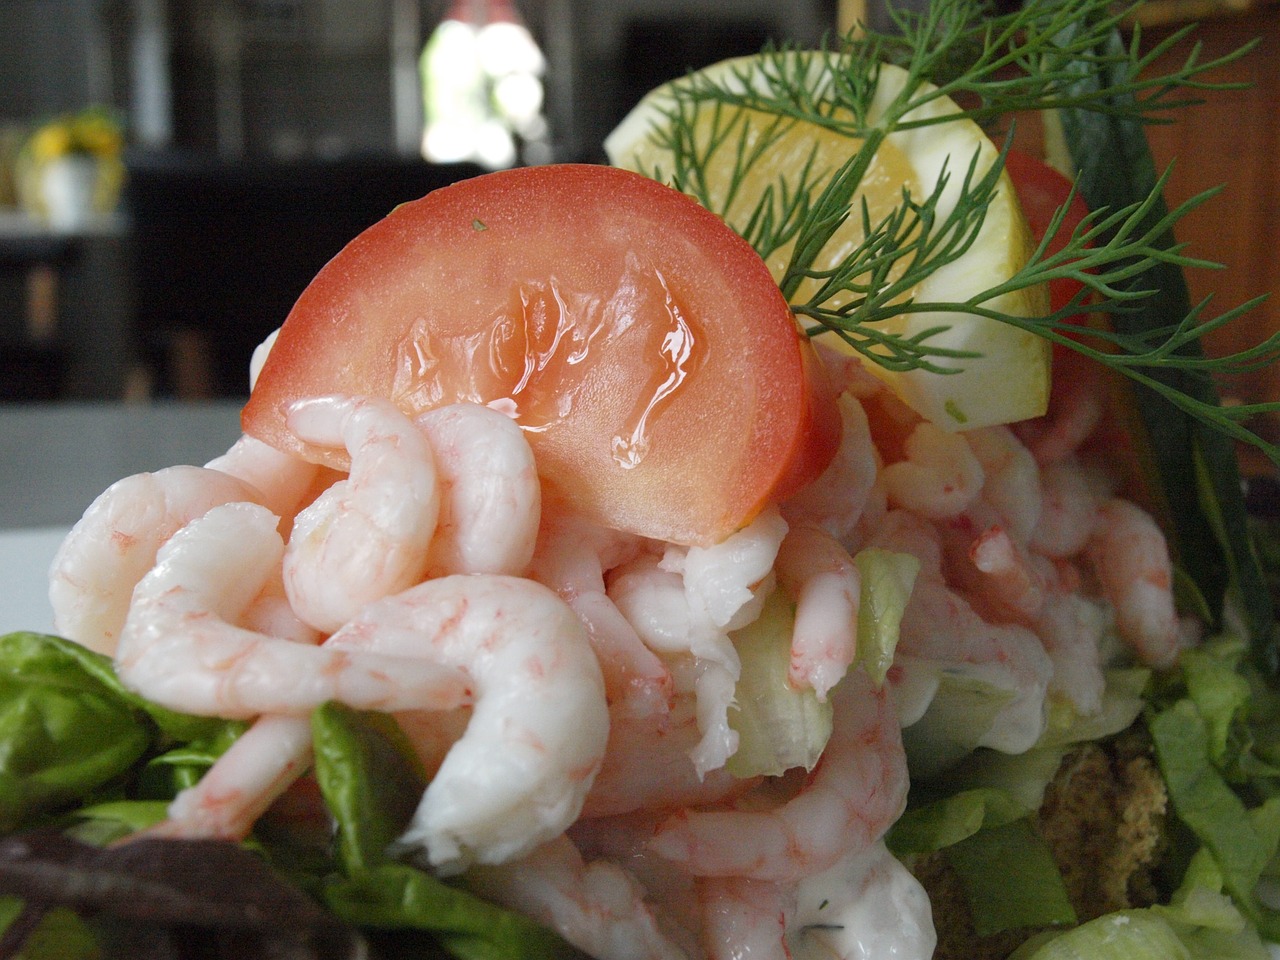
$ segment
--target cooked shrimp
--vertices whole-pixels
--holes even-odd
[[[522,859],[505,865],[473,868],[467,875],[467,887],[485,898],[530,917],[558,933],[564,939],[597,960],[688,960],[688,954],[661,929],[652,904],[646,902],[644,888],[618,864],[605,860],[586,862],[569,838],[561,835],[538,848]]]
[[[771,881],[736,877],[701,877],[696,886],[703,922],[703,941],[707,960],[790,960],[791,953],[786,944],[785,937],[790,915],[795,911],[794,889]]]
[[[934,954],[937,938],[927,893],[911,873],[889,853],[882,841],[864,851],[848,856],[823,873],[801,880],[797,891],[795,912],[787,940],[795,960],[882,960],[929,960]]]
[[[533,556],[540,516],[540,489],[533,454],[521,429],[510,418],[490,408],[475,403],[457,403],[420,414],[415,422],[428,438],[438,473],[441,497],[439,515],[428,559],[426,574],[427,578],[456,573],[488,573],[518,575],[524,573]]]
[[[822,755],[800,792],[783,804],[767,810],[745,809],[745,803],[732,810],[685,810],[662,823],[651,843],[651,849],[698,876],[746,877],[787,883],[828,868],[848,853],[865,849],[880,837],[903,811],[907,787],[907,768],[898,725],[886,688],[876,689],[861,670],[854,670],[832,693],[835,715],[833,733]]]
[[[292,518],[324,468],[306,461],[292,454],[280,451],[249,435],[244,435],[225,453],[206,464],[207,468],[221,471],[246,482],[261,492],[261,503],[281,518]]]
[[[984,610],[1001,612],[1022,622],[1037,615],[1045,602],[1045,577],[1036,558],[1020,547],[1004,527],[994,526],[986,529],[971,542],[968,559],[979,576],[976,583],[980,598],[985,601]]]
[[[904,507],[920,515],[936,519],[955,516],[962,512],[978,497],[985,479],[980,462],[963,435],[948,433],[928,421],[921,421],[906,439],[904,451],[907,459],[891,463],[881,472],[891,505]]]
[[[968,432],[964,435],[982,469],[983,479],[981,499],[997,512],[1001,523],[1015,543],[1026,544],[1039,519],[1042,507],[1040,470],[1036,460],[1007,426],[993,426]]]
[[[1026,625],[986,622],[962,595],[938,578],[923,575],[917,578],[902,618],[896,656],[899,663],[905,658],[960,668],[988,684],[1003,689],[1009,698],[976,744],[1012,754],[1026,751],[1040,738],[1045,726],[1045,696],[1053,667],[1039,639]]]
[[[721,768],[738,747],[738,734],[730,726],[727,718],[742,665],[728,633],[756,619],[774,583],[773,565],[787,525],[775,507],[763,511],[750,525],[710,547],[667,546],[653,574],[662,571],[679,575],[684,595],[671,589],[664,598],[679,612],[667,613],[668,626],[679,620],[686,632],[683,638],[665,638],[669,651],[681,646],[695,658],[691,670],[696,697],[696,713],[703,736],[691,753],[699,775]],[[632,585],[629,596],[621,596],[633,611],[645,601]],[[660,581],[654,589],[660,591],[671,581]]]
[[[1092,531],[1098,510],[1107,493],[1101,479],[1082,465],[1075,457],[1065,457],[1043,467],[1041,471],[1042,493],[1042,511],[1030,542],[1032,549],[1051,557],[1062,558],[1072,557],[1083,550]]]
[[[614,718],[664,716],[669,708],[673,684],[668,668],[643,642],[606,593],[605,572],[637,556],[644,546],[639,538],[600,527],[558,509],[547,516],[541,527],[530,576],[554,590],[573,609],[587,629],[597,659],[602,669]]]
[[[817,526],[842,542],[847,541],[858,524],[871,497],[880,466],[879,456],[871,437],[867,416],[860,402],[852,396],[844,393],[837,401],[841,417],[842,429],[840,444],[831,463],[818,478],[789,498],[781,506],[782,515],[790,525],[807,524]]]
[[[435,663],[465,672],[474,686],[475,704],[464,734],[449,751],[421,801],[403,843],[424,848],[433,867],[444,872],[459,872],[473,863],[497,863],[523,855],[562,832],[577,817],[602,760],[609,724],[602,677],[587,635],[573,611],[549,589],[528,579],[476,574],[432,579],[367,607],[325,643],[352,653],[361,649],[413,651]]]
[[[664,559],[648,553],[614,571],[608,587],[608,596],[649,648],[665,656],[674,677],[684,678],[683,689],[695,691],[695,716],[702,738],[690,746],[690,755],[699,778],[721,768],[738,747],[738,734],[729,726],[728,717],[741,667],[737,651],[727,632],[710,622],[703,609],[694,610],[682,576],[665,566]]]
[[[1102,642],[1112,623],[1111,616],[1103,605],[1077,593],[1053,590],[1049,592],[1047,600],[1033,625],[1054,667],[1048,688],[1050,692],[1070,702],[1080,714],[1091,715],[1101,709],[1105,683]]]
[[[1179,651],[1180,627],[1172,592],[1173,578],[1172,564],[1165,536],[1153,518],[1133,503],[1113,497],[1099,508],[1087,550],[1104,595],[1114,608],[1118,632],[1144,663],[1157,668],[1169,667],[1176,661]]]
[[[1102,367],[1069,350],[1056,357],[1047,416],[1022,422],[1015,429],[1039,464],[1046,465],[1057,462],[1075,453],[1093,434],[1101,422],[1107,399]]]
[[[170,804],[164,821],[143,832],[148,835],[176,837],[186,839],[206,838],[240,841],[248,835],[257,821],[283,792],[306,770],[311,758],[312,736],[310,720],[305,716],[262,716],[225,751],[196,784],[180,792]]]
[[[414,648],[357,650],[333,642],[317,647],[256,633],[235,624],[277,571],[283,548],[274,515],[257,504],[237,503],[218,506],[181,529],[160,549],[154,568],[139,581],[116,651],[115,668],[123,683],[153,702],[187,713],[243,719],[263,714],[303,714],[331,699],[362,709],[451,709],[470,701],[473,683],[461,670],[426,659]]]
[[[174,466],[152,473],[139,474],[118,481],[96,498],[62,543],[51,565],[49,594],[56,629],[61,634],[105,655],[114,653],[126,616],[134,587],[155,562],[157,551],[182,526],[218,505],[240,501],[260,501],[263,495],[255,487],[219,471],[190,466]]]
[[[683,548],[668,546],[663,559],[663,568],[681,573],[693,611],[719,630],[729,631],[739,628],[756,619],[773,585],[773,565],[788,525],[776,508],[767,508],[746,527],[712,546]]]
[[[750,789],[754,781],[733,777],[722,766],[700,772],[695,765],[696,750],[703,741],[692,694],[676,696],[675,706],[669,715],[643,718],[614,718],[610,725],[608,745],[602,768],[585,802],[584,816],[597,817],[631,813],[643,809],[669,809],[713,803],[738,796]]]
[[[825,700],[829,690],[843,678],[855,656],[861,577],[851,557],[833,537],[814,527],[793,527],[784,539],[777,557],[778,581],[796,605],[788,678],[795,687],[813,689],[821,700]]]
[[[433,456],[425,435],[389,401],[331,396],[299,402],[288,411],[288,426],[302,440],[328,447],[345,446],[352,456],[350,477],[337,482],[297,515],[283,561],[285,589],[299,618],[326,633],[337,629],[368,602],[399,592],[422,579],[439,510],[439,492]]]

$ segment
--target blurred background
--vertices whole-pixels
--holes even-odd
[[[253,346],[280,323],[305,283],[346,241],[401,201],[485,169],[522,163],[602,160],[601,140],[645,91],[686,71],[781,39],[811,44],[859,19],[883,24],[880,6],[847,0],[0,0],[0,401],[236,398],[247,393],[247,361]],[[1274,3],[1160,1],[1148,5],[1154,35],[1187,18],[1204,19],[1208,53],[1261,35],[1262,47],[1231,74],[1250,88],[1216,96],[1192,118],[1153,136],[1159,160],[1181,156],[1171,191],[1185,193],[1230,180],[1227,196],[1192,228],[1210,244],[1194,252],[1233,264],[1213,281],[1224,307],[1278,286],[1280,199],[1275,163],[1280,96],[1279,13]]]

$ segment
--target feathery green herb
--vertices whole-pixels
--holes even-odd
[[[834,334],[870,360],[893,370],[925,369],[945,375],[974,354],[934,345],[943,325],[907,337],[884,329],[883,320],[911,313],[978,315],[1008,323],[1077,351],[1162,395],[1182,411],[1235,439],[1252,444],[1280,465],[1280,448],[1254,433],[1247,424],[1259,413],[1280,411],[1280,403],[1226,406],[1170,384],[1160,373],[1174,369],[1209,380],[1259,367],[1280,358],[1280,333],[1242,352],[1211,358],[1183,348],[1256,306],[1257,300],[1209,317],[1205,301],[1169,327],[1132,334],[1078,325],[1072,319],[1093,312],[1121,313],[1155,292],[1134,281],[1159,263],[1178,269],[1219,266],[1187,254],[1183,244],[1161,244],[1176,223],[1217,191],[1203,192],[1152,221],[1151,212],[1161,206],[1167,172],[1144,202],[1096,211],[1072,232],[1063,250],[1050,254],[1046,241],[1010,279],[961,302],[924,302],[911,293],[924,278],[963,255],[977,238],[1003,166],[1003,154],[989,170],[947,169],[922,198],[904,191],[898,208],[877,220],[854,199],[876,152],[892,132],[964,118],[990,126],[1024,111],[1070,109],[1128,117],[1142,123],[1166,122],[1168,111],[1198,102],[1196,92],[1237,86],[1208,79],[1210,72],[1246,54],[1251,46],[1202,62],[1198,43],[1170,68],[1157,71],[1190,36],[1190,26],[1147,46],[1136,27],[1127,43],[1111,44],[1128,11],[1116,11],[1104,0],[1040,2],[998,15],[973,0],[935,0],[923,14],[896,12],[893,33],[852,33],[838,46],[805,56],[785,47],[766,51],[763,61],[719,77],[696,73],[675,85],[665,124],[651,134],[670,157],[671,169],[644,171],[677,187],[721,215],[767,259],[790,244],[793,253],[778,283],[810,335]],[[790,171],[744,212],[735,208],[745,175],[795,124],[814,124],[851,139],[851,156],[836,169],[820,169],[815,148],[799,171]],[[1061,278],[1075,279],[1085,288],[1071,303],[1045,316],[1023,317],[996,308],[999,296]],[[815,267],[835,233],[850,216],[861,217],[865,240],[829,270]],[[884,62],[903,67],[907,79],[893,96],[875,98]],[[727,184],[708,181],[710,159],[731,150],[733,175]],[[951,177],[963,178],[955,201],[941,202]],[[1081,83],[1083,68],[1108,79],[1108,85]],[[1048,231],[1052,237],[1063,224],[1064,207]]]

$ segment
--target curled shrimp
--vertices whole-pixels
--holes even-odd
[[[1133,503],[1113,497],[1099,508],[1087,549],[1104,596],[1115,609],[1117,631],[1146,664],[1159,668],[1171,666],[1179,654],[1180,627],[1172,591],[1173,579],[1172,563],[1164,534],[1151,516]]]
[[[461,670],[424,659],[411,644],[394,651],[357,649],[359,645],[331,641],[319,647],[257,633],[236,624],[278,571],[284,545],[276,529],[277,518],[259,504],[233,503],[216,507],[179,530],[159,551],[154,568],[138,583],[115,655],[116,671],[123,683],[151,701],[186,713],[244,719],[263,714],[303,714],[332,699],[363,710],[451,709],[470,701],[472,684]]]
[[[812,689],[824,701],[829,690],[843,678],[856,654],[857,624],[860,601],[861,576],[851,557],[833,537],[814,527],[796,527],[790,530],[782,542],[777,559],[778,582],[796,603],[796,609],[788,677],[793,686]]]
[[[458,403],[424,412],[415,421],[428,438],[437,469],[441,493],[439,514],[426,568],[426,578],[458,573],[523,574],[533,556],[540,517],[540,489],[533,454],[521,429],[507,415],[475,403]]]
[[[688,954],[664,933],[640,883],[619,865],[605,859],[586,862],[571,840],[563,834],[533,851],[521,860],[502,865],[472,868],[466,879],[469,888],[487,899],[517,911],[558,932],[564,939],[598,960],[687,960]]]
[[[61,544],[51,565],[49,594],[56,628],[62,635],[109,656],[115,650],[135,586],[155,562],[158,549],[181,527],[216,506],[233,502],[262,500],[260,490],[221,471],[191,466],[174,466],[152,473],[139,474],[117,481],[95,499]]]
[[[968,432],[964,434],[982,470],[983,478],[981,498],[1000,517],[1000,523],[1017,544],[1026,544],[1038,522],[1042,508],[1041,480],[1039,465],[1028,450],[1007,426],[993,426]]]
[[[600,527],[566,512],[555,510],[544,518],[530,570],[532,578],[554,590],[574,611],[586,627],[605,680],[613,715],[617,718],[663,717],[669,708],[672,694],[672,679],[668,667],[642,640],[606,593],[605,572],[633,559],[642,549],[642,541],[632,536]]]
[[[1022,753],[1034,746],[1045,728],[1045,698],[1053,668],[1038,636],[1027,626],[1016,623],[992,623],[982,618],[965,597],[932,575],[918,577],[902,619],[896,661],[900,666],[904,658],[958,668],[1006,691],[1008,698],[977,743],[1006,753]]]
[[[1085,466],[1076,457],[1067,457],[1045,466],[1041,469],[1043,510],[1030,541],[1031,548],[1037,552],[1055,558],[1073,558],[1084,549],[1093,530],[1099,508],[1111,495],[1105,479],[1100,473]]]
[[[425,435],[389,401],[332,396],[298,402],[288,411],[288,427],[304,441],[330,447],[345,446],[351,455],[351,474],[330,487],[297,515],[283,561],[285,589],[299,618],[324,632],[333,632],[368,602],[400,591],[422,579],[439,510],[439,492],[433,456]]]
[[[790,960],[792,955],[785,940],[789,919],[795,908],[794,890],[790,886],[764,880],[736,877],[700,877],[697,884],[697,895],[702,914],[704,948],[708,960]]]
[[[697,876],[742,877],[789,883],[828,868],[846,854],[865,849],[880,838],[901,813],[906,800],[907,772],[900,731],[887,689],[875,689],[862,670],[854,670],[833,692],[834,728],[824,752],[799,793],[781,805],[767,810],[685,810],[663,821],[651,843],[651,849]]]
[[[688,747],[699,779],[721,768],[738,747],[738,734],[728,726],[728,713],[741,667],[737,651],[727,632],[713,625],[702,610],[693,608],[683,578],[655,555],[647,553],[614,571],[608,586],[609,597],[647,647],[664,656],[669,665],[678,694],[692,690],[695,696],[693,717],[703,736]],[[671,743],[670,718],[660,717],[661,728],[652,731]],[[685,712],[673,707],[672,714]]]
[[[881,474],[891,505],[904,507],[922,516],[937,519],[959,515],[976,500],[983,486],[984,474],[980,461],[963,435],[949,433],[927,421],[921,421],[911,432],[904,444],[905,459],[889,464]]]
[[[324,469],[292,454],[280,451],[249,435],[242,435],[228,451],[206,464],[207,468],[221,471],[246,482],[261,492],[261,503],[279,517],[293,517]]]
[[[790,525],[815,525],[843,542],[851,536],[871,498],[881,464],[877,450],[872,440],[867,416],[860,402],[847,393],[840,396],[837,402],[842,424],[841,440],[831,464],[811,483],[787,499],[781,506],[782,515]]]
[[[424,849],[433,868],[455,874],[475,863],[499,863],[525,854],[564,831],[576,818],[602,762],[609,726],[603,679],[585,630],[570,607],[547,588],[530,580],[503,575],[454,575],[429,581],[369,605],[325,643],[352,654],[361,649],[413,650],[432,663],[465,673],[473,687],[476,701],[464,734],[449,750],[426,791],[401,842]]]

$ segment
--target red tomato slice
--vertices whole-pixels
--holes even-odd
[[[549,494],[567,499],[589,517],[619,529],[680,543],[714,543],[749,522],[772,498],[779,483],[809,479],[834,453],[823,391],[812,382],[805,343],[777,286],[757,254],[718,218],[675,190],[628,171],[597,165],[555,165],[498,172],[455,184],[401,206],[350,242],[312,281],[287,317],[242,416],[244,430],[260,439],[335,467],[347,466],[345,451],[311,448],[293,437],[284,424],[288,405],[306,396],[339,393],[388,397],[410,414],[463,399],[490,405],[511,414],[527,433]]]
[[[1053,217],[1057,210],[1071,200],[1071,204],[1058,231],[1050,240],[1048,251],[1055,254],[1064,247],[1074,230],[1088,214],[1088,209],[1080,195],[1071,196],[1072,183],[1069,179],[1030,154],[1012,149],[1007,152],[1005,166],[1011,178],[1022,210],[1037,242],[1047,233]],[[1084,286],[1077,281],[1063,278],[1049,283],[1051,310],[1056,310],[1066,305]]]

